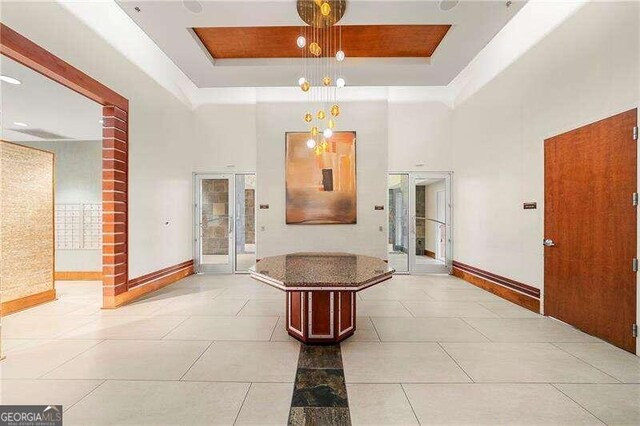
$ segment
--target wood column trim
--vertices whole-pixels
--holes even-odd
[[[133,302],[146,294],[153,292],[172,284],[186,277],[195,273],[193,260],[189,260],[176,265],[153,272],[131,280],[127,290],[114,295],[105,295],[103,309],[109,309],[116,308]]]
[[[452,276],[453,275],[509,301],[519,305],[536,313],[540,313],[540,290],[534,287],[470,266],[453,260]]]
[[[103,277],[102,271],[55,271],[54,276],[55,281],[102,281]]]
[[[103,236],[103,306],[111,305],[115,297],[128,291],[128,127],[128,115],[129,103],[126,98],[81,71],[0,22],[0,53],[98,103],[103,106],[103,161],[102,184]]]
[[[128,100],[109,88],[38,45],[0,22],[0,53],[73,90],[102,105],[114,105],[126,111],[128,110]]]
[[[5,316],[29,308],[48,302],[52,301],[56,299],[56,292],[55,288],[21,298],[6,302],[3,302],[0,307],[0,312],[1,316]]]

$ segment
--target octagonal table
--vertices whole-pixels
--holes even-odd
[[[251,277],[284,291],[286,295],[286,329],[291,336],[305,343],[337,343],[352,335],[356,328],[356,292],[391,278],[394,271],[384,260],[374,257],[342,253],[295,253],[286,255],[262,258],[250,271]]]

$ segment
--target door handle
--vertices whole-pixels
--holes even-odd
[[[556,245],[553,240],[549,239],[544,239],[543,241],[543,245],[547,247],[552,247],[556,246]]]

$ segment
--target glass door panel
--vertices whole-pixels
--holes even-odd
[[[233,258],[233,205],[232,201],[233,189],[233,181],[231,175],[196,175],[196,264],[198,272],[232,272]]]
[[[417,173],[411,175],[410,180],[411,184],[412,208],[410,251],[409,267],[411,272],[434,273],[449,273],[451,261],[450,239],[451,221],[450,198],[450,173]]]
[[[389,222],[388,227],[389,231],[388,236],[388,258],[390,266],[394,268],[397,272],[409,272],[409,174],[388,174],[388,218]]]
[[[256,263],[256,206],[255,202],[256,198],[256,178],[255,174],[237,174],[235,177],[235,210],[236,214],[235,239],[235,272],[246,272]]]

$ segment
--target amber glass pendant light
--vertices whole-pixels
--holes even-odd
[[[327,140],[331,138],[338,124],[337,118],[340,114],[340,108],[338,102],[338,95],[340,88],[345,87],[346,82],[342,74],[342,64],[346,57],[345,53],[342,47],[341,27],[337,24],[343,16],[346,10],[346,0],[297,0],[297,8],[298,14],[304,23],[295,41],[300,51],[302,68],[298,83],[301,90],[306,93],[309,105],[302,115],[309,132],[307,146],[318,155],[328,152],[330,145]],[[317,111],[315,115],[308,111]]]

